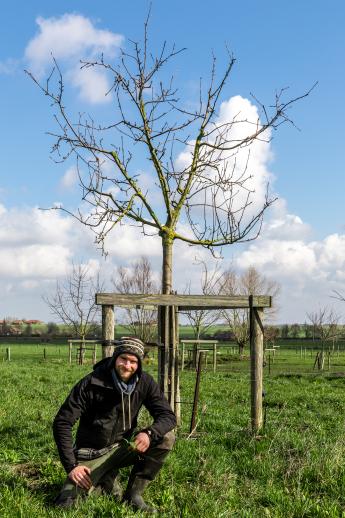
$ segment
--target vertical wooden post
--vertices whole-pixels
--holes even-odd
[[[195,369],[197,368],[198,356],[198,344],[196,341],[193,345],[192,365],[192,368]]]
[[[161,346],[159,351],[158,374],[158,382],[162,391],[163,391],[175,413],[179,414],[179,387],[178,364],[178,339],[176,310],[175,306],[158,306],[158,329]]]
[[[92,357],[92,361],[93,365],[96,364],[96,356],[97,354],[96,350],[97,346],[98,345],[94,344]]]
[[[10,363],[11,359],[11,351],[9,346],[7,349],[6,347],[6,351],[7,361],[9,361]]]
[[[162,391],[169,400],[169,382],[168,384],[169,376],[169,310],[168,306],[158,306],[158,330],[161,346],[159,351],[158,374],[158,382]]]
[[[217,361],[217,345],[215,342],[213,345],[213,372],[216,373]]]
[[[114,331],[115,324],[114,313],[114,305],[102,305],[102,337],[104,342],[106,342],[114,339],[115,332]],[[113,350],[113,346],[109,344],[105,343],[102,347],[102,359],[107,357],[112,356]]]
[[[176,336],[176,329],[175,310],[175,306],[168,306],[169,314],[169,374],[170,382],[169,384],[170,400],[172,408],[175,410],[176,390],[175,384],[176,380],[175,372],[177,351]]]
[[[78,363],[79,365],[83,365],[83,347],[81,343],[80,344],[78,350]]]
[[[201,370],[203,358],[203,352],[200,352],[199,354],[197,366],[196,382],[195,385],[194,396],[192,414],[190,428],[190,434],[192,434],[195,429],[196,425],[196,421],[197,411],[199,396],[200,381],[201,375]]]
[[[253,308],[253,298],[251,294],[249,298],[250,310],[250,338],[251,360],[251,419],[253,432],[257,432],[262,428],[263,422],[262,402],[263,382],[263,327],[262,323],[263,315],[263,308]]]
[[[69,364],[73,363],[72,362],[72,343],[73,342],[69,341]]]
[[[80,362],[81,360],[81,365],[85,364],[84,363],[85,358],[86,350],[85,338],[83,338],[83,340],[81,344],[81,355]]]
[[[185,370],[184,369],[184,365],[185,353],[185,344],[186,343],[182,342],[182,350],[181,367],[181,371]]]
[[[180,426],[181,424],[181,406],[180,391],[179,368],[179,315],[176,307],[174,308],[175,326],[175,412],[177,421],[177,425]]]

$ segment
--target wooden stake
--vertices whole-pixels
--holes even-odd
[[[263,422],[262,402],[263,380],[263,326],[262,324],[263,312],[262,308],[254,308],[251,304],[250,311],[250,336],[251,358],[251,414],[252,430],[256,433],[262,428]],[[252,296],[250,296],[250,301],[252,301]]]
[[[213,372],[216,373],[217,363],[217,345],[215,342],[213,345]]]
[[[113,346],[106,343],[107,341],[114,340],[115,332],[114,325],[115,327],[114,310],[114,306],[110,305],[102,305],[102,338],[105,343],[102,347],[102,358],[110,357],[113,353]]]
[[[179,406],[179,397],[178,350],[178,332],[177,309],[175,306],[159,306],[158,311],[158,324],[159,340],[162,345],[159,350],[158,375],[158,381],[161,389],[167,398],[172,408],[177,414],[177,418],[180,411]]]
[[[182,350],[181,367],[181,371],[185,370],[184,369],[184,365],[185,353],[185,344],[186,343],[182,342]]]
[[[191,421],[190,428],[190,435],[192,434],[196,427],[196,421],[197,411],[199,396],[200,383],[201,373],[201,369],[203,358],[204,352],[199,353],[196,377],[193,405]]]
[[[177,426],[181,426],[181,405],[180,390],[179,367],[179,327],[178,312],[176,307],[174,308],[175,314],[175,413],[177,421]]]

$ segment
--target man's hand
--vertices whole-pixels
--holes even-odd
[[[150,439],[147,433],[143,432],[139,432],[136,436],[134,440],[136,449],[138,452],[143,453],[149,448],[150,444]]]
[[[88,490],[90,489],[92,485],[92,481],[90,477],[91,470],[87,466],[79,465],[72,469],[70,473],[68,474],[68,478],[79,487],[84,488],[82,489]]]

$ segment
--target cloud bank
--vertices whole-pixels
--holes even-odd
[[[25,50],[24,57],[30,71],[37,77],[42,78],[53,68],[53,56],[64,72],[65,80],[69,81],[78,91],[80,99],[89,103],[96,104],[110,102],[111,96],[105,96],[111,85],[105,71],[99,67],[85,69],[81,68],[80,60],[95,60],[102,54],[108,59],[115,59],[123,40],[123,36],[107,30],[98,29],[91,20],[79,14],[65,14],[59,17],[44,18],[39,16],[36,20],[38,28],[37,34],[30,40]]]
[[[161,258],[161,245],[159,237],[146,237],[136,227],[120,226],[108,237],[107,248],[109,255],[105,261],[93,243],[93,234],[72,218],[59,211],[42,211],[36,208],[16,208],[8,209],[0,205],[0,244],[2,251],[0,258],[0,288],[5,295],[0,304],[0,317],[10,315],[29,318],[52,319],[41,297],[54,291],[56,279],[62,279],[70,268],[73,260],[87,262],[93,270],[102,269],[109,290],[111,278],[117,266],[128,266],[142,254],[150,258],[157,278],[160,278]],[[345,293],[345,234],[332,234],[319,241],[310,239],[311,230],[297,217],[287,212],[285,203],[281,202],[281,209],[272,212],[264,227],[260,238],[248,245],[229,247],[223,262],[224,267],[233,266],[240,271],[253,264],[265,275],[281,283],[282,289],[279,304],[281,308],[278,322],[303,322],[307,313],[325,305],[331,306],[334,302],[330,297],[334,288]],[[200,292],[200,269],[193,265],[195,257],[206,259],[211,266],[212,259],[206,250],[176,242],[174,250],[174,288],[182,292],[190,281],[194,292]],[[345,308],[339,303],[338,310],[343,314]],[[280,235],[278,229],[285,229]]]

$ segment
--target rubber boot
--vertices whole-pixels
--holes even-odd
[[[116,500],[120,502],[123,496],[123,490],[117,478],[118,472],[108,473],[102,477],[103,478],[99,481],[99,485],[103,492],[107,494],[111,494]]]
[[[76,498],[75,496],[71,496],[63,497],[61,495],[57,495],[59,496],[54,500],[54,506],[64,509],[72,508],[75,504],[76,502]]]
[[[142,478],[135,476],[129,483],[124,496],[123,501],[127,503],[135,510],[141,511],[152,514],[156,514],[158,513],[157,509],[153,508],[145,503],[142,494],[147,486],[151,481],[147,479]]]

